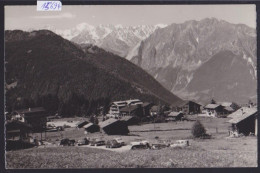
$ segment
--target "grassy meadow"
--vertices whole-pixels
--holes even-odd
[[[127,136],[120,136],[128,144],[132,141],[139,139],[146,139],[152,143],[158,141],[155,138],[171,140],[173,142],[180,139],[189,139],[191,147],[183,148],[166,148],[159,150],[130,150],[122,152],[118,152],[103,150],[98,147],[94,148],[82,147],[65,147],[57,146],[59,140],[66,137],[72,139],[81,139],[88,135],[89,138],[100,136],[107,140],[119,136],[110,136],[100,133],[96,133],[84,135],[84,129],[69,128],[62,132],[48,132],[46,140],[53,144],[53,147],[35,148],[6,152],[6,167],[9,168],[177,168],[208,167],[257,167],[257,137],[228,138],[228,128],[230,124],[225,122],[229,119],[221,118],[213,118],[197,117],[205,127],[208,133],[212,135],[212,139],[193,139],[191,135],[191,128],[194,122],[190,121],[178,122],[174,122],[129,126],[130,134]]]

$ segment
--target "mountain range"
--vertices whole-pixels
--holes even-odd
[[[152,33],[149,37],[145,39],[128,54],[127,59],[141,67],[149,73],[165,87],[183,99],[188,99],[195,100],[201,103],[208,103],[213,98],[220,101],[234,101],[240,103],[247,103],[249,99],[256,101],[257,91],[257,73],[256,64],[257,60],[256,51],[256,30],[243,24],[232,24],[225,21],[212,18],[207,18],[200,21],[193,20],[178,24],[172,24],[164,28],[158,29]]]
[[[202,104],[208,103],[212,98],[218,101],[232,101],[240,103],[247,103],[249,99],[256,102],[257,98],[257,71],[256,66],[257,62],[256,49],[256,30],[243,24],[232,24],[223,20],[219,20],[214,18],[208,18],[198,21],[193,20],[178,24],[149,26],[143,25],[138,26],[106,25],[92,26],[86,23],[79,24],[75,28],[64,30],[58,30],[52,27],[46,27],[50,30],[70,41],[69,44],[74,46],[77,50],[81,49],[88,58],[89,62],[94,63],[97,68],[107,70],[119,79],[126,80],[148,88],[151,92],[161,99],[171,104],[176,98],[169,95],[170,99],[165,96],[169,93],[162,89],[158,94],[156,87],[150,88],[148,80],[143,80],[147,76],[141,76],[137,79],[138,74],[149,74],[149,81],[152,81],[152,86],[157,86],[161,88],[160,84],[167,89],[179,97],[186,100],[194,100]],[[24,40],[28,38],[25,34],[17,34],[13,32],[8,37],[20,38]],[[17,83],[13,81],[7,86],[10,88]],[[145,73],[132,64],[137,65],[148,73]],[[135,75],[131,74],[135,71],[139,71]],[[151,76],[159,82],[155,83]]]
[[[80,44],[92,44],[111,52],[122,57],[126,57],[130,50],[134,49],[133,48],[157,29],[162,28],[168,26],[163,24],[153,25],[141,25],[133,26],[113,25],[107,24],[109,25],[103,25],[93,26],[89,24],[85,23],[80,23],[76,27],[69,29],[62,30],[58,30],[52,27],[48,26],[45,29],[51,30],[61,36],[75,43]]]
[[[6,106],[9,111],[20,108],[39,106],[44,106],[47,110],[55,112],[57,109],[60,114],[69,116],[87,114],[93,113],[100,106],[108,107],[111,101],[138,98],[143,101],[166,104],[173,104],[181,100],[166,89],[150,75],[139,67],[129,61],[93,45],[87,44],[83,44],[79,45],[69,41],[54,33],[48,30],[43,30],[28,32],[17,30],[12,31],[5,31],[5,63],[6,71],[5,75],[6,87]]]
[[[146,26],[144,25],[131,27],[119,25],[114,26],[110,25],[100,25],[96,27],[83,23],[70,30],[55,32],[77,44],[88,43],[93,44],[115,54],[125,58],[139,66],[150,74],[166,88],[183,99],[197,101],[202,104],[206,104],[213,98],[220,101],[235,101],[241,103],[248,102],[249,99],[255,102],[257,97],[256,87],[257,89],[256,48],[256,30],[243,24],[232,24],[223,20],[219,20],[215,18],[207,18],[199,21],[191,20],[179,24]]]

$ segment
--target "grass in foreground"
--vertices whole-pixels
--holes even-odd
[[[152,143],[156,141],[155,137],[157,136],[161,139],[169,139],[173,140],[184,139],[189,139],[191,144],[190,148],[180,149],[167,148],[160,150],[149,150],[129,151],[122,153],[93,148],[67,147],[43,148],[35,148],[23,150],[7,152],[6,156],[7,168],[55,168],[176,168],[183,167],[187,168],[196,167],[257,167],[257,137],[246,137],[230,139],[226,139],[228,132],[228,126],[227,119],[221,119],[199,118],[207,130],[213,137],[213,139],[205,140],[195,140],[190,138],[191,134],[191,128],[194,122],[186,122],[153,124],[149,124],[138,126],[129,126],[129,129],[133,136],[121,136],[128,144],[138,138],[146,139]],[[47,133],[48,141],[57,143],[61,138],[81,139],[85,136],[82,129],[78,130],[74,128],[70,128],[62,132],[62,138],[60,132]],[[90,138],[103,136],[105,140],[120,136],[110,136],[100,133],[87,134]],[[158,131],[148,131],[156,129]],[[215,131],[218,127],[218,133]]]
[[[196,146],[191,146],[185,149],[180,149],[167,148],[160,150],[147,150],[131,151],[120,153],[98,149],[89,148],[73,147],[40,148],[35,148],[17,151],[13,151],[7,152],[6,158],[7,164],[7,168],[84,168],[165,168],[210,167],[256,167],[257,165],[256,161],[257,153],[253,151],[240,151],[222,149],[210,151],[205,150]]]

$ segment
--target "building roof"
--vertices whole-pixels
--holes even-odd
[[[85,124],[87,122],[88,124],[88,121],[84,120],[85,121],[80,121],[77,123],[75,124],[78,125]]]
[[[245,109],[245,110],[242,108],[233,113],[236,113],[237,112],[236,116],[235,114],[233,114],[232,119],[228,121],[229,123],[236,124],[253,115],[257,113],[257,109],[255,108]],[[242,111],[243,109],[243,113]]]
[[[129,104],[133,102],[138,102],[143,103],[138,99],[129,99],[131,100],[127,100],[125,101]]]
[[[209,104],[207,105],[203,108],[210,109],[215,109],[221,105],[218,104]]]
[[[37,113],[35,112],[45,112],[46,110],[42,107],[34,107],[36,108],[31,108],[18,110],[12,111],[15,112],[16,112],[20,114]]]
[[[132,116],[124,116],[119,120],[124,121],[128,121],[133,118],[135,117]]]
[[[148,102],[144,102],[142,106],[145,107],[150,105],[152,104]]]
[[[254,108],[243,107],[239,109],[226,117],[230,118],[234,118],[238,116],[241,116],[242,114],[242,109],[243,111],[244,112],[252,112],[250,111],[254,112],[257,111],[257,108],[252,107]]]
[[[181,112],[171,112],[168,116],[172,117],[176,117],[181,114],[184,114]]]
[[[138,105],[129,105],[131,106],[127,106],[120,109],[120,112],[131,112],[137,109],[138,109]]]
[[[76,126],[80,128],[84,126],[90,122],[86,121],[82,121],[77,123],[76,122]]]
[[[140,102],[140,104],[144,103],[142,102],[138,99],[129,99],[131,100],[119,101],[115,101],[111,103],[114,104],[118,106],[120,106],[130,104],[134,102]]]
[[[217,102],[217,104],[218,104],[225,107],[230,107],[232,104],[232,102]]]
[[[224,107],[224,109],[228,111],[233,112],[234,110],[232,107],[228,106]]]
[[[93,125],[95,125],[93,123],[89,123],[85,125],[82,127],[86,129],[88,128]]]
[[[118,121],[119,120],[112,118],[110,118],[104,121],[99,123],[99,126],[102,128],[106,127]]]
[[[114,104],[118,106],[126,105],[128,103],[125,101],[116,101],[111,103]]]

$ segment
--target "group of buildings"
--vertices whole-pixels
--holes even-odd
[[[14,149],[25,148],[29,147],[32,142],[34,142],[30,135],[31,133],[40,132],[41,132],[41,139],[42,137],[42,133],[46,128],[47,116],[48,116],[47,112],[44,108],[40,107],[36,107],[38,108],[30,108],[26,109],[16,110],[12,112],[10,117],[7,118],[5,126],[6,128],[6,140],[7,144],[6,147],[7,150]]]
[[[230,135],[237,136],[238,134],[242,134],[247,135],[252,134],[257,135],[257,107],[251,104],[242,107],[236,103],[232,102],[212,102],[203,106],[203,105],[199,104],[194,101],[183,101],[171,106],[170,110],[162,112],[168,119],[172,118],[175,120],[181,120],[183,115],[187,115],[202,114],[209,117],[214,117],[233,118],[228,121],[231,125],[231,129],[229,131]],[[134,116],[138,117],[143,116],[150,116],[152,117],[158,115],[160,112],[160,106],[148,103],[144,103],[137,99],[133,99],[135,100],[131,100],[112,102],[109,113],[123,118],[123,119],[127,116]]]
[[[225,117],[232,118],[227,121],[231,124],[229,132],[231,136],[240,134],[242,133],[246,135],[252,134],[257,135],[257,108],[250,105],[246,107],[240,107],[238,104],[230,102],[215,102],[203,106],[193,101],[184,101],[171,106],[168,110],[161,110],[162,106],[140,101],[139,99],[131,99],[129,100],[112,102],[109,109],[108,115],[112,115],[116,118],[110,118],[97,124],[89,123],[85,122],[79,125],[85,128],[85,130],[90,132],[103,131],[108,134],[125,134],[129,133],[128,126],[138,123],[141,118],[150,117],[157,117],[162,115],[175,120],[180,120],[185,115],[203,114],[207,116],[216,117]],[[6,122],[6,139],[8,140],[27,139],[29,133],[40,132],[44,132],[46,129],[47,119],[48,115],[46,110],[41,107],[36,108],[31,108],[13,111]]]
[[[172,111],[175,112],[181,112],[188,115],[205,113],[208,116],[217,117],[227,115],[235,111],[240,108],[239,105],[233,102],[225,102],[211,103],[204,106],[195,102],[196,101],[183,101],[174,105],[171,105],[169,113]],[[146,103],[144,103],[138,99],[132,99],[134,100],[129,99],[131,100],[120,101],[116,101],[111,103],[110,109],[108,114],[110,115],[119,116],[131,116],[135,115],[140,117],[141,116],[152,116],[157,115],[160,111],[160,106],[145,102]]]

